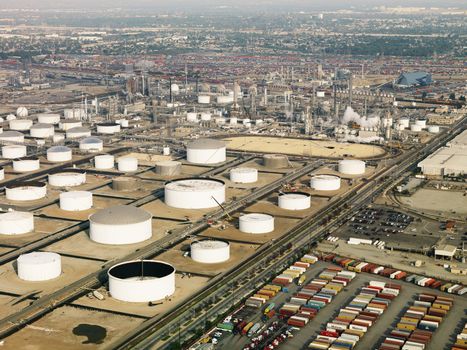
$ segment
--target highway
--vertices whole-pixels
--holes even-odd
[[[245,296],[250,292],[248,286],[253,290],[257,283],[271,277],[290,263],[314,243],[326,236],[329,229],[345,222],[352,213],[372,202],[376,197],[392,186],[421,160],[465,129],[465,120],[460,120],[450,131],[439,135],[421,149],[414,149],[405,155],[402,160],[370,178],[368,183],[362,184],[331,204],[316,215],[303,220],[287,234],[269,245],[262,246],[255,255],[241,265],[213,279],[209,285],[186,303],[181,303],[169,313],[161,317],[157,316],[149,319],[117,341],[106,347],[108,349],[147,349],[157,344],[157,349],[164,349],[172,343],[180,341],[180,325],[183,325],[184,336],[193,331],[206,319],[222,310],[226,310],[238,300],[222,297],[226,295]],[[278,258],[278,253],[289,245],[293,245],[291,249]],[[214,306],[206,301],[220,299]],[[331,219],[325,224],[321,223],[326,219]],[[249,284],[242,283],[245,279]],[[205,315],[201,310],[205,309]]]

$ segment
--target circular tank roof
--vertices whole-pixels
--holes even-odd
[[[53,127],[53,125],[44,123],[38,123],[33,125],[32,124],[31,129],[52,129]]]
[[[313,180],[314,179],[327,180],[333,180],[340,179],[340,177],[335,175],[323,174],[320,174],[316,175],[312,175]]]
[[[46,151],[49,152],[53,152],[62,153],[69,152],[72,150],[69,147],[65,146],[52,146]]]
[[[147,279],[154,278],[152,279],[162,278],[167,276],[175,272],[175,268],[171,265],[167,263],[158,261],[148,260],[141,260],[137,261],[131,261],[122,263],[115,265],[108,270],[108,275],[118,279],[126,280],[143,279]]]
[[[87,138],[83,138],[80,142],[80,144],[101,144],[103,141],[100,139],[96,137],[85,137]]]
[[[88,128],[80,126],[76,126],[78,127],[74,127],[67,130],[67,133],[75,133],[90,132],[90,130]]]
[[[191,243],[191,247],[193,248],[194,247],[199,248],[204,250],[215,249],[224,248],[229,246],[229,243],[225,241],[217,240],[200,240],[202,241],[198,241]]]
[[[24,136],[24,134],[18,131],[10,130],[6,131],[5,131],[1,133],[0,134],[0,138],[3,138],[8,137],[6,138],[13,137]]]
[[[51,263],[61,259],[59,254],[51,252],[33,252],[31,253],[23,254],[18,257],[17,261],[23,264],[38,265],[39,265]]]
[[[225,186],[224,182],[220,180],[214,179],[187,178],[189,179],[181,179],[172,181],[166,183],[165,187],[170,190],[177,191],[185,192],[196,191],[196,192],[203,191],[208,191]]]
[[[271,215],[259,213],[249,213],[251,214],[246,214],[240,217],[242,221],[255,222],[269,221],[274,218]]]
[[[227,144],[223,141],[218,140],[214,139],[199,139],[192,141],[187,144],[187,148],[194,149],[208,149],[225,148]]]
[[[148,212],[142,209],[133,206],[125,205],[119,205],[103,209],[90,216],[89,220],[99,224],[110,225],[124,225],[142,222],[151,219],[152,215]]]
[[[7,212],[0,214],[0,221],[7,222],[13,225],[17,222],[25,219],[29,219],[34,216],[33,215],[33,214],[29,212],[15,211],[9,211],[11,212]]]
[[[155,163],[156,166],[170,167],[171,166],[177,166],[181,165],[181,162],[177,161],[168,160],[166,161],[160,161]]]
[[[285,193],[280,193],[279,196],[286,196],[291,199],[297,199],[305,197],[311,197],[311,195],[305,192],[283,192]]]

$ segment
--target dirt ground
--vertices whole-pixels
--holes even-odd
[[[244,137],[233,137],[224,139],[228,144],[228,149],[239,150],[254,152],[276,153],[280,153],[304,156],[325,157],[341,158],[346,155],[358,158],[370,158],[380,156],[385,153],[384,149],[378,146],[358,144],[342,143],[331,141],[312,140],[285,138],[266,137],[256,136],[248,136]]]
[[[105,287],[98,290],[105,296],[105,300],[99,300],[95,298],[91,299],[89,297],[85,296],[75,301],[73,304],[93,307],[105,310],[113,310],[149,317],[164,313],[182,303],[207,284],[209,278],[201,276],[194,276],[188,277],[177,273],[175,276],[175,293],[167,300],[165,300],[160,304],[153,306],[148,306],[148,303],[135,303],[119,301],[111,297]],[[127,330],[131,329],[129,326]]]
[[[192,260],[190,256],[185,257],[183,256],[184,252],[189,251],[190,243],[198,239],[187,240],[167,251],[157,256],[157,259],[167,262],[173,265],[178,272],[184,272],[214,276],[231,268],[238,265],[242,261],[252,255],[259,246],[254,245],[234,242],[230,242],[230,259],[224,262],[212,264],[200,263]]]
[[[64,306],[57,309],[30,325],[22,329],[11,336],[4,339],[5,343],[2,349],[9,350],[14,350],[18,349],[27,350],[63,350],[86,349],[101,349],[105,348],[105,344],[120,337],[130,329],[135,327],[140,324],[143,320],[99,311],[90,310],[69,306]],[[81,333],[77,334],[72,333],[74,328],[81,324],[86,324],[99,326],[105,328],[106,334],[101,344],[87,343],[88,337]]]
[[[432,189],[418,189],[411,197],[402,196],[398,197],[399,201],[404,204],[419,210],[424,210],[436,212],[441,212],[463,214],[467,214],[467,198],[462,191],[448,191]]]

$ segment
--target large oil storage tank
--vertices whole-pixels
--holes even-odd
[[[48,181],[51,186],[60,187],[73,187],[81,185],[86,183],[86,171],[81,169],[69,168],[70,169],[65,169],[52,172],[48,176]]]
[[[19,278],[28,281],[44,281],[53,279],[59,277],[62,271],[61,264],[61,258],[59,254],[51,252],[34,252],[20,255],[17,260],[17,269]]]
[[[152,234],[152,215],[148,212],[142,209],[127,205],[120,205],[106,208],[99,211],[89,217],[90,227],[90,239],[98,243],[118,245],[138,243],[151,238]]]
[[[60,116],[59,114],[47,113],[43,113],[41,114],[37,114],[38,123],[45,124],[52,124],[54,125],[59,123],[60,121]]]
[[[283,209],[290,210],[303,210],[307,209],[311,207],[311,198],[310,194],[303,192],[288,192],[284,193],[280,193],[278,197],[278,206]]]
[[[230,256],[230,245],[227,241],[215,240],[207,240],[202,240],[191,243],[190,247],[190,251],[191,257],[194,261],[202,263],[220,263],[229,260]]]
[[[24,157],[27,155],[27,147],[24,145],[4,145],[6,146],[2,146],[2,157],[6,159],[12,159]]]
[[[94,165],[96,169],[103,170],[113,169],[114,167],[115,161],[115,157],[112,155],[106,154],[102,154],[104,155],[98,155],[94,157]]]
[[[439,133],[440,131],[440,127],[436,125],[432,125],[428,126],[428,132],[433,133]]]
[[[86,117],[86,113],[85,109],[79,108],[67,108],[65,109],[64,110],[64,118],[67,119],[81,119]]]
[[[422,130],[422,126],[421,126],[417,124],[411,124],[410,126],[410,130],[413,132],[421,132]]]
[[[65,146],[53,146],[48,149],[47,150],[47,160],[51,162],[64,162],[72,160],[72,151],[69,147]]]
[[[34,231],[34,218],[33,214],[29,212],[15,211],[10,211],[5,213],[0,214],[0,234],[7,235],[15,235],[28,233]]]
[[[5,188],[6,197],[8,200],[19,201],[24,201],[37,200],[45,197],[47,193],[47,186],[45,183],[37,181],[26,181],[24,182],[18,182],[14,184],[7,185]]]
[[[155,165],[155,169],[156,173],[165,176],[175,176],[180,174],[181,172],[181,166],[182,168],[181,162],[176,161],[172,161],[168,160],[170,161],[161,161],[156,163]]]
[[[88,128],[84,127],[75,127],[66,130],[66,138],[69,139],[75,139],[80,138],[87,137],[91,136],[91,132]]]
[[[424,119],[418,119],[415,121],[415,125],[417,125],[421,127],[422,129],[426,128],[426,122],[428,122]]]
[[[39,123],[31,126],[30,131],[30,133],[31,137],[38,138],[48,138],[53,136],[54,134],[54,126],[50,124]]]
[[[86,191],[71,191],[69,192],[64,192],[60,193],[59,198],[59,204],[61,209],[67,211],[81,211],[91,209],[93,204],[93,199],[92,192]]]
[[[286,155],[278,154],[267,154],[263,156],[263,165],[268,168],[276,169],[285,168],[289,167],[289,161],[287,156]]]
[[[227,95],[220,95],[218,96],[217,97],[217,103],[220,104],[229,104],[234,102],[234,100],[233,96]]]
[[[195,112],[188,112],[187,115],[187,122],[197,122],[198,120],[198,114]]]
[[[79,149],[84,151],[91,152],[98,152],[103,150],[103,141],[100,139],[96,137],[86,137],[79,142]]]
[[[198,98],[198,103],[201,104],[209,104],[211,99],[212,98],[208,95],[199,95]]]
[[[410,124],[410,119],[408,118],[402,118],[399,120],[399,124],[404,126],[405,128],[409,128]]]
[[[341,180],[340,177],[333,175],[329,175],[323,174],[325,175],[315,175],[311,177],[310,183],[310,187],[315,190],[322,191],[334,191],[340,189],[341,184]]]
[[[140,180],[138,177],[134,176],[119,176],[112,179],[112,189],[116,191],[135,191],[139,189],[140,187]]]
[[[78,127],[82,127],[82,122],[79,120],[63,120],[59,122],[59,128],[64,131],[69,131],[67,130],[72,129]]]
[[[3,143],[23,143],[24,141],[24,134],[18,131],[5,131],[1,133],[0,134],[0,141]]]
[[[268,233],[274,231],[274,217],[270,215],[266,214],[258,213],[251,213],[240,216],[239,221],[239,227],[240,231],[245,233],[260,234]]]
[[[97,125],[97,132],[101,134],[114,134],[120,132],[121,128],[121,125],[117,123],[103,123]]]
[[[214,164],[224,162],[226,161],[226,146],[225,142],[217,140],[211,139],[200,139],[189,142],[187,145],[187,158],[188,162],[195,164]]]
[[[172,295],[175,291],[175,268],[171,265],[165,262],[150,260],[138,260],[136,261],[129,261],[112,266],[108,271],[109,289],[110,295],[114,298],[122,301],[131,302],[147,302],[161,300]]]
[[[340,160],[338,164],[338,171],[343,174],[352,175],[359,175],[364,174],[366,169],[366,165],[364,161],[358,160],[350,160],[346,159],[348,160]]]
[[[125,156],[117,159],[118,169],[118,171],[123,172],[136,172],[138,168],[138,159],[134,157]]]
[[[25,131],[30,129],[33,123],[33,121],[29,119],[15,119],[9,121],[9,126],[10,130],[19,131]]]
[[[13,160],[13,171],[22,173],[34,171],[40,169],[40,162],[39,158],[32,156],[30,157],[25,157]]]
[[[187,179],[181,179],[168,182],[165,185],[165,204],[172,207],[187,209],[195,209],[214,208],[225,201],[225,184],[223,181],[215,179],[189,178]]]
[[[230,179],[232,182],[239,183],[253,183],[257,181],[258,179],[258,170],[254,168],[242,167],[237,167],[239,168],[234,168],[230,170]]]

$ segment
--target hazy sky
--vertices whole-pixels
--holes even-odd
[[[467,8],[467,1],[461,0],[346,0],[0,0],[0,9],[5,8],[52,8],[56,9],[83,8],[91,8],[101,9],[118,7],[132,9],[138,9],[142,8],[156,10],[184,10],[189,11],[223,7],[227,8],[265,10],[287,10],[291,11],[304,10],[328,10],[340,8],[382,6],[380,5],[393,6],[401,5],[404,6],[419,6],[458,7]]]

